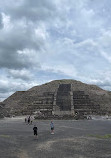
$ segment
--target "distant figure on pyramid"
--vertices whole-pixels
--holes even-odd
[[[52,120],[50,124],[51,130],[51,134],[54,134],[54,124]]]

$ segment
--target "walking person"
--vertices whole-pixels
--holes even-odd
[[[32,126],[33,122],[33,117],[31,115],[30,119],[30,123]]]
[[[51,134],[54,134],[54,124],[52,120],[50,124],[51,130]]]
[[[28,118],[28,124],[30,124],[30,115]]]
[[[25,116],[25,123],[27,123],[27,118]]]
[[[34,125],[33,129],[34,135],[37,139],[38,137],[38,132],[37,131],[38,129],[36,125]]]

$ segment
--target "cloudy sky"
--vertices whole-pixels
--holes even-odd
[[[9,96],[16,91],[26,90],[36,85],[42,84],[48,82],[52,80],[63,79],[73,79],[81,81],[85,83],[91,84],[95,84],[106,90],[111,90],[111,0],[17,0],[0,0],[0,100],[3,100]]]

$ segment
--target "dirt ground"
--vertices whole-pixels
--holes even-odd
[[[55,134],[51,136],[50,129],[50,120],[41,120],[37,121],[37,120],[33,122],[33,125],[29,125],[25,124],[24,119],[25,118],[21,118],[17,117],[19,118],[10,119],[6,119],[0,120],[0,158],[111,158],[111,138],[109,137],[103,137],[107,134],[111,134],[111,120],[59,120],[55,120],[53,121],[55,126]],[[38,139],[36,139],[33,135],[33,128],[34,124],[37,124],[38,130]]]

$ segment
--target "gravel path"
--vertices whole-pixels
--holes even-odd
[[[33,133],[33,125],[26,125],[24,122],[24,117],[17,117],[19,118],[10,119],[6,119],[0,120],[0,158],[111,158],[111,138],[107,138],[101,137],[107,134],[111,134],[111,120],[58,120],[54,120],[55,130],[55,134],[53,135],[50,134],[50,120],[44,120],[34,121],[34,125],[36,123],[38,127],[38,140],[34,138]]]

